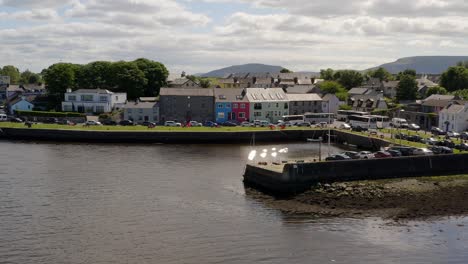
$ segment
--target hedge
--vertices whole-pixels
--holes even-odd
[[[27,111],[15,110],[15,113],[20,116],[28,116],[30,117],[34,116],[39,117],[86,117],[86,115],[81,113],[71,112],[57,112],[37,111]]]

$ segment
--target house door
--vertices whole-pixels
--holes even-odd
[[[78,112],[80,113],[84,113],[84,106],[78,106],[77,109]]]
[[[228,115],[228,120],[236,120],[236,113],[234,112],[230,112]]]
[[[144,116],[144,121],[149,121],[149,117],[148,116]]]

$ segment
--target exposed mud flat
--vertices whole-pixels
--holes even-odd
[[[449,216],[463,216],[468,215],[468,175],[466,176],[411,178],[394,180],[366,181],[326,184],[319,184],[308,191],[292,198],[284,199],[277,199],[249,189],[247,195],[262,202],[267,206],[281,211],[288,214],[310,214],[319,217],[378,217],[397,220],[431,219]]]

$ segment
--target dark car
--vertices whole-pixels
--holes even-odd
[[[229,127],[233,127],[237,126],[237,124],[233,122],[229,121],[225,122],[221,125],[224,126]]]
[[[343,154],[338,154],[330,156],[325,159],[327,161],[331,161],[344,160],[348,160],[352,159],[348,156]]]
[[[359,159],[359,157],[358,152],[352,151],[347,151],[342,153],[340,153],[347,156],[351,158],[352,159]]]
[[[433,146],[429,148],[434,154],[453,154],[453,149],[449,148],[450,147],[440,146]]]
[[[60,121],[56,118],[48,118],[44,120],[43,123],[48,124],[58,124],[59,122]]]
[[[22,119],[14,117],[10,117],[9,120],[9,122],[17,123],[21,123],[24,121]]]
[[[411,147],[404,147],[400,146],[397,146],[389,148],[389,150],[393,150],[398,151],[400,152],[402,156],[412,156],[413,154],[413,148]]]
[[[406,140],[413,142],[422,142],[423,138],[421,136],[417,135],[410,135],[406,137]]]
[[[124,126],[133,126],[134,124],[132,120],[123,120],[119,122],[119,125]]]
[[[464,151],[468,150],[468,144],[466,143],[463,143],[459,144],[454,147],[455,149]]]
[[[400,139],[405,140],[409,137],[407,135],[403,134],[396,134],[395,137],[395,139]]]
[[[296,125],[299,127],[310,127],[313,125],[309,122],[302,122]]]
[[[203,126],[208,127],[217,127],[218,125],[217,123],[210,121],[208,121],[204,123]]]
[[[389,152],[383,151],[377,151],[379,152],[375,152],[374,155],[375,158],[391,158],[392,156]]]
[[[153,127],[156,126],[156,123],[148,121],[145,121],[140,124],[143,126]]]
[[[444,135],[447,133],[438,127],[432,127],[431,129],[431,133],[435,135]]]
[[[71,125],[74,123],[66,119],[61,119],[63,120],[58,120],[57,124],[64,125]]]
[[[116,126],[117,124],[117,122],[112,120],[107,120],[101,123],[104,125],[109,126]]]
[[[362,132],[368,131],[368,129],[360,126],[356,126],[351,128],[353,130],[351,131]]]
[[[402,153],[401,152],[397,150],[390,149],[385,151],[387,152],[393,157],[401,157],[402,155]]]
[[[441,140],[443,141],[438,141],[436,144],[436,146],[442,146],[452,148],[454,148],[456,144],[453,142],[449,140]]]

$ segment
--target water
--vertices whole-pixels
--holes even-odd
[[[162,145],[103,145],[27,143],[0,141],[0,263],[207,263],[468,263],[468,218],[447,219],[433,222],[415,222],[399,225],[377,219],[317,219],[304,215],[286,215],[268,206],[261,197],[248,195],[242,183],[242,173],[246,158],[250,150],[249,146],[217,145],[204,146]],[[316,144],[288,144],[291,159],[317,152]],[[286,147],[283,145],[267,145],[259,148]]]

